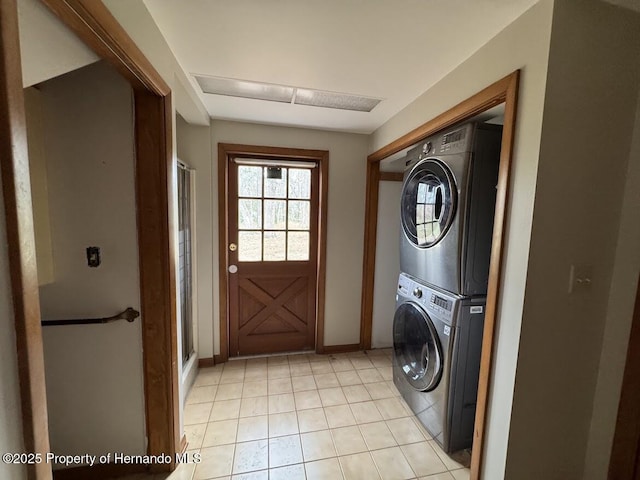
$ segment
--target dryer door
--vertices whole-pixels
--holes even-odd
[[[422,248],[427,248],[436,244],[444,237],[454,218],[457,199],[457,191],[453,176],[447,167],[439,161],[434,159],[428,159],[416,165],[405,180],[401,200],[401,217],[403,230],[409,240],[416,246]]]
[[[413,388],[420,391],[429,391],[435,389],[442,377],[443,365],[442,350],[436,329],[426,312],[416,304],[409,302],[400,305],[396,311],[393,325],[395,362],[402,370],[406,379]]]

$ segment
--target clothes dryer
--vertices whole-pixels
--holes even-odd
[[[426,283],[460,295],[486,295],[487,287],[502,131],[502,126],[496,125],[469,123],[426,139],[408,152],[401,199],[400,271],[420,279]]]
[[[398,283],[396,308],[393,327],[394,352],[393,359],[393,373],[394,383],[416,416],[446,453],[450,453],[471,447],[473,434],[484,317],[485,297],[459,297],[439,289],[430,287],[402,273]]]

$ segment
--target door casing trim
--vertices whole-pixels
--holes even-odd
[[[404,149],[443,129],[470,118],[499,104],[505,103],[505,111],[498,180],[487,297],[486,306],[474,433],[470,480],[478,480],[480,476],[485,438],[485,426],[494,342],[494,336],[500,287],[503,246],[509,189],[509,178],[514,146],[517,101],[520,70],[516,70],[450,109],[369,155],[367,159],[363,272],[362,282],[360,344],[360,349],[371,349],[371,343],[375,273],[378,202],[379,184],[381,180],[380,162],[387,157]]]
[[[227,199],[228,193],[228,168],[230,159],[235,156],[256,156],[284,160],[304,159],[318,162],[320,173],[320,202],[319,209],[317,289],[316,306],[316,353],[324,353],[324,321],[326,268],[327,219],[329,151],[265,146],[264,146],[218,143],[218,234],[219,246],[218,250],[219,266],[219,353],[214,356],[216,363],[226,362],[229,357],[229,344],[228,253],[227,246],[229,242],[228,235]]]
[[[100,0],[42,0],[45,5],[92,50],[118,70],[134,88],[135,117],[137,217],[143,335],[145,390],[145,410],[149,455],[167,453],[174,459],[182,438],[179,429],[176,306],[175,301],[174,230],[172,214],[174,162],[172,147],[171,89]],[[0,143],[2,176],[8,240],[10,247],[9,258],[16,330],[25,451],[45,454],[49,449],[43,352],[29,178],[29,173],[17,19],[16,0],[0,0],[1,15],[0,60],[0,119]],[[26,466],[29,479],[50,480],[52,475],[50,463]],[[152,466],[152,471],[168,471],[176,468],[173,460],[168,464]]]

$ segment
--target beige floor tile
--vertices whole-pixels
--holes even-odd
[[[350,403],[354,403],[366,401],[371,400],[371,397],[368,392],[364,385],[353,385],[349,386],[343,387],[343,392],[349,404]]]
[[[207,426],[202,445],[205,447],[217,446],[236,442],[236,438],[238,423],[237,419],[227,420],[210,422]]]
[[[344,427],[333,429],[331,431],[337,453],[340,456],[363,452],[368,450],[367,446],[358,427],[356,426],[347,426],[349,427]]]
[[[298,364],[294,364],[290,365],[290,374],[292,378],[299,376],[305,376],[312,375],[313,372],[309,363],[302,363]]]
[[[350,407],[356,420],[358,424],[368,423],[382,421],[383,419],[374,402],[369,400],[368,402],[354,403],[350,404]]]
[[[207,423],[212,409],[213,403],[200,403],[187,405],[184,407],[183,418],[184,425],[190,425],[202,423]]]
[[[386,356],[380,355],[376,355],[378,356],[374,356],[370,357],[370,360],[375,367],[378,368],[391,368],[392,366],[392,362],[390,358]]]
[[[244,369],[245,368],[247,363],[247,359],[239,358],[232,358],[224,364],[224,368],[225,370],[230,369],[240,368]]]
[[[269,470],[261,470],[257,471],[239,474],[233,475],[230,480],[269,480]],[[213,479],[216,480],[221,480],[219,479]]]
[[[268,438],[268,416],[265,415],[241,418],[240,418],[238,423],[237,442],[241,442],[250,441]]]
[[[203,440],[207,426],[207,423],[200,423],[202,424],[185,425],[184,429],[188,444],[188,449],[197,449],[201,448]]]
[[[369,450],[374,450],[394,446],[398,445],[397,444],[385,422],[376,422],[367,424],[360,425],[360,429]]]
[[[281,413],[269,415],[269,438],[294,434],[299,433],[297,418],[296,412],[289,412],[285,413]]]
[[[290,374],[289,365],[285,365],[268,366],[268,379],[270,380],[280,378],[289,378]]]
[[[343,478],[342,472],[338,458],[330,458],[326,459],[305,463],[306,477],[307,480],[342,480]]]
[[[269,480],[305,480],[305,471],[304,466],[301,462],[301,464],[291,465],[283,467],[274,468],[269,470]]]
[[[353,364],[346,358],[338,358],[340,359],[335,359],[331,361],[331,365],[335,373],[336,372],[349,371],[353,371],[354,369]]]
[[[226,400],[218,401],[214,402],[210,417],[210,421],[226,420],[231,419],[238,418],[240,409],[241,401],[240,399],[235,399],[231,400]]]
[[[315,382],[319,389],[335,387],[341,386],[340,385],[335,373],[332,372],[330,373],[314,374]]]
[[[222,373],[220,380],[220,384],[236,383],[244,381],[244,368],[239,368],[229,369],[225,368]]]
[[[406,417],[402,418],[387,421],[387,425],[391,431],[395,439],[398,443],[400,445],[425,441],[425,438],[415,424],[411,417]]]
[[[225,400],[238,399],[242,397],[243,383],[231,383],[229,384],[223,384],[219,385],[216,396],[216,401]]]
[[[194,386],[189,393],[186,400],[186,404],[205,403],[214,401],[217,389],[217,385],[209,385],[207,386],[202,386],[200,387]]]
[[[293,392],[291,380],[288,376],[284,378],[268,379],[268,391],[269,395],[274,395],[287,393],[291,393]]]
[[[401,447],[402,451],[409,462],[416,475],[423,476],[444,472],[448,469],[446,467],[435,452],[426,441],[408,445],[404,445]]]
[[[300,435],[292,435],[269,439],[269,468],[279,467],[301,463],[303,459],[300,439]]]
[[[346,426],[355,425],[356,421],[348,405],[340,405],[336,406],[332,406],[324,408],[328,424],[330,428],[337,428]]]
[[[455,478],[448,472],[443,472],[443,473],[432,475],[421,477],[420,476],[419,480],[455,480]]]
[[[372,383],[376,383],[384,381],[384,380],[376,368],[367,369],[357,370],[359,376],[364,384]]]
[[[256,397],[246,398],[242,399],[241,404],[239,416],[242,417],[249,417],[268,414],[268,397],[264,396],[265,397]]]
[[[395,397],[401,397],[401,395],[399,391],[393,381],[385,381],[386,384],[389,389]]]
[[[244,386],[242,393],[243,398],[255,397],[264,396],[268,395],[267,380],[259,380],[257,381],[245,381]]]
[[[335,457],[336,453],[331,434],[328,429],[321,431],[301,434],[301,438],[304,461],[307,462],[326,458]]]
[[[222,369],[216,367],[212,368],[200,369],[193,386],[198,386],[215,385],[219,384],[222,373]]]
[[[457,469],[459,470],[454,470],[450,472],[454,478],[456,480],[469,480],[470,476],[470,470],[468,469]]]
[[[412,415],[408,418],[412,418],[413,421],[416,426],[427,440],[432,440],[433,438],[432,436],[426,429],[419,419],[413,415]]]
[[[314,375],[332,373],[334,372],[330,362],[327,359],[322,361],[317,361],[310,364],[311,369]]]
[[[340,464],[341,464],[345,480],[373,480],[380,479],[376,466],[369,452],[364,452],[362,453],[339,457]]]
[[[278,413],[290,412],[294,411],[296,407],[294,399],[294,395],[291,393],[284,393],[286,394],[271,395],[268,397],[269,407],[269,414]]]
[[[309,391],[296,392],[294,395],[295,399],[295,406],[297,410],[303,410],[313,408],[322,407],[321,399],[317,390],[311,390]]]
[[[165,474],[159,474],[154,477],[153,476],[154,480],[192,480],[196,465],[195,463],[183,463],[178,465],[175,471],[171,473],[167,478]],[[141,478],[141,480],[149,480],[149,477],[146,475]]]
[[[356,370],[374,368],[373,365],[367,357],[351,357],[350,360],[352,364]]]
[[[233,474],[242,473],[266,469],[268,466],[268,440],[256,440],[258,441],[245,442],[236,444],[233,466]]]
[[[408,416],[410,412],[405,409],[400,399],[394,398],[389,398],[385,399],[373,400],[384,419],[387,420],[404,417]]]
[[[351,370],[347,371],[335,372],[338,379],[339,384],[344,387],[345,386],[362,384],[362,381],[356,370]]]
[[[265,357],[256,357],[254,358],[250,358],[246,360],[246,369],[257,366],[266,366],[267,364],[267,358]]]
[[[267,378],[268,374],[267,373],[267,367],[266,366],[259,368],[250,368],[246,370],[245,374],[244,381],[249,382],[257,381],[261,381]]]
[[[465,451],[461,452],[457,452],[453,454],[449,455],[445,453],[442,449],[433,439],[428,442],[433,449],[444,464],[447,470],[455,470],[464,468],[468,468],[470,464],[470,455]]]
[[[347,403],[346,397],[344,395],[340,387],[331,388],[323,389],[318,390],[321,400],[323,406],[329,406],[342,405]]]
[[[380,382],[376,383],[366,384],[365,387],[370,395],[372,399],[376,400],[379,399],[389,398],[393,398],[395,395],[389,388],[386,382]]]
[[[292,383],[294,392],[314,390],[318,389],[317,388],[313,375],[305,375],[303,376],[299,376],[291,378]]]
[[[307,364],[310,362],[305,354],[291,354],[293,355],[288,355],[288,357],[289,365],[298,364]]]
[[[194,473],[194,480],[202,480],[220,477],[231,474],[233,462],[235,446],[234,444],[220,446],[201,449],[202,459],[201,463],[197,464]]]
[[[303,433],[328,429],[328,425],[323,408],[314,408],[316,409],[303,410],[297,412],[300,433]]]
[[[413,470],[403,455],[399,447],[393,447],[385,449],[379,450],[371,452],[374,461],[383,480],[407,480],[415,477]]]
[[[391,366],[387,366],[389,367],[377,367],[378,372],[384,381],[392,381],[393,379],[393,370]]]
[[[288,357],[285,355],[279,355],[275,356],[271,356],[267,357],[267,362],[269,366],[282,365],[288,365],[289,363]]]

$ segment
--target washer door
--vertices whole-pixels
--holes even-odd
[[[442,352],[437,332],[431,320],[424,310],[414,303],[403,303],[396,310],[393,327],[394,333],[394,352],[396,364],[402,369],[406,379],[413,388],[420,391],[429,391],[435,389],[442,376],[443,367]]]
[[[411,172],[405,181],[403,188],[401,202],[401,217],[403,229],[408,239],[416,246],[422,248],[427,248],[436,244],[444,237],[454,218],[457,196],[457,192],[454,179],[448,168],[439,161],[434,159],[430,159],[418,164]]]

